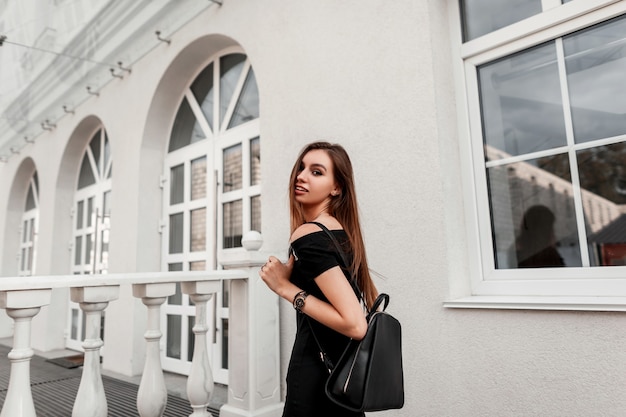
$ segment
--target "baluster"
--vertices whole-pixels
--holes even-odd
[[[7,313],[14,321],[13,347],[8,356],[11,363],[10,377],[8,389],[0,417],[36,417],[30,382],[30,361],[34,353],[30,345],[31,327],[32,318],[39,312],[41,306],[49,304],[51,296],[51,290],[15,291],[0,292],[0,308],[5,308]]]
[[[133,284],[133,295],[141,299],[148,309],[147,329],[144,335],[146,342],[146,358],[137,398],[137,409],[141,417],[161,417],[167,404],[167,391],[160,359],[160,340],[162,336],[160,329],[160,308],[168,296],[175,293],[175,283],[163,283],[159,284]]]
[[[210,417],[211,415],[207,410],[214,387],[214,383],[212,371],[209,361],[206,332],[208,331],[207,321],[207,302],[211,299],[212,295],[220,290],[221,285],[221,281],[200,281],[196,282],[182,282],[182,291],[190,296],[196,307],[196,317],[193,329],[194,335],[194,348],[192,360],[192,366],[188,377],[187,386],[187,397],[194,412],[189,417]]]
[[[84,363],[79,387],[73,407],[72,417],[106,417],[108,413],[108,407],[100,370],[100,350],[104,343],[100,337],[102,312],[108,305],[109,301],[117,299],[119,291],[119,286],[103,286],[99,287],[85,287],[71,288],[71,297],[72,301],[79,303],[81,308],[85,312],[86,336],[82,344],[84,351]]]
[[[268,255],[258,251],[264,242],[259,232],[251,231],[243,235],[242,244],[247,252],[220,253],[220,264],[226,269],[237,269],[247,271],[250,279],[233,281],[230,288],[229,317],[231,332],[228,339],[229,359],[229,374],[228,401],[220,409],[220,417],[258,416],[271,417],[281,416],[284,404],[280,402],[279,307],[279,299],[258,276],[259,268],[265,263]]]

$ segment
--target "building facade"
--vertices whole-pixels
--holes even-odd
[[[232,254],[242,252],[242,237],[251,230],[262,233],[264,254],[286,258],[289,234],[287,179],[298,152],[308,141],[323,140],[340,143],[349,151],[354,165],[366,247],[378,289],[391,295],[389,310],[402,322],[406,407],[380,414],[399,416],[617,416],[626,413],[625,385],[626,343],[623,333],[626,305],[626,274],[619,218],[624,214],[626,115],[626,0],[539,0],[317,1],[251,0],[135,2],[131,9],[114,1],[78,2],[51,1],[39,9],[28,3],[0,2],[2,62],[18,63],[15,70],[0,71],[2,85],[17,85],[0,118],[0,274],[4,277],[221,269]],[[103,329],[103,368],[129,375],[142,373],[145,312],[129,292],[120,291],[120,300],[107,308]],[[79,348],[84,331],[82,313],[65,290],[54,290],[51,303],[33,320],[34,349]],[[163,306],[161,359],[165,370],[188,373],[196,309],[180,290]],[[231,311],[228,282],[209,310],[211,359],[215,382],[229,384],[228,324]],[[290,304],[280,302],[280,363],[283,380],[295,331],[295,314]],[[548,250],[559,263],[528,263],[525,234],[531,233],[532,255]],[[525,214],[534,206],[544,206],[553,215],[532,222]],[[12,322],[1,312],[0,337],[12,336]],[[34,13],[36,25],[10,26],[28,11]]]

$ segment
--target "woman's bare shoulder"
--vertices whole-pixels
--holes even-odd
[[[292,235],[290,241],[292,242],[305,236],[314,233],[323,231],[317,224],[311,223],[304,223],[295,230]],[[328,221],[320,222],[330,230],[343,229],[337,220],[332,219]]]

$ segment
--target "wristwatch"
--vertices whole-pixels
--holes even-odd
[[[293,301],[293,305],[294,309],[298,311],[299,313],[303,313],[301,311],[305,304],[305,300],[308,295],[309,294],[305,291],[299,291],[295,296]]]

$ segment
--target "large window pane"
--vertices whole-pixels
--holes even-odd
[[[567,76],[575,138],[577,143],[626,134],[626,83],[624,79],[626,72],[626,18],[620,17],[619,19],[610,21],[564,38],[563,43],[566,61]]]
[[[206,67],[194,81],[190,88],[201,107],[203,113],[208,123],[212,128],[213,124],[214,94],[213,83],[213,70],[214,66],[212,62],[210,65]]]
[[[206,250],[206,209],[202,208],[191,211],[190,216],[190,252],[202,251]]]
[[[567,159],[560,155],[488,168],[487,172],[488,178],[496,268],[501,269],[536,267],[578,267],[582,264],[571,180]],[[561,166],[563,172],[560,177],[550,172],[552,164]]]
[[[81,265],[82,247],[82,236],[77,236],[75,237],[74,258],[74,265]]]
[[[35,197],[34,189],[33,188],[32,183],[29,187],[27,197],[25,208],[25,212],[33,209],[36,208]]]
[[[191,162],[191,191],[190,189],[191,200],[194,200],[206,197],[207,185],[207,162],[206,157],[202,157],[196,159]]]
[[[242,54],[231,54],[221,58],[220,63],[220,117],[223,124],[226,112],[233,97],[234,91],[242,71],[246,56]]]
[[[251,198],[251,229],[256,231],[261,232],[261,200],[260,196],[256,196]]]
[[[84,188],[95,183],[95,179],[94,175],[87,153],[85,153],[82,161],[79,176],[78,185],[78,189]]]
[[[168,304],[175,305],[182,305],[182,294],[180,282],[176,282],[176,293],[168,297]],[[182,263],[172,263],[168,265],[168,271],[182,271],[183,267]]]
[[[229,124],[229,129],[239,125],[259,117],[259,104],[258,89],[253,70],[250,69],[241,93],[238,100]]]
[[[260,138],[256,137],[250,141],[250,185],[257,185],[261,183],[261,165]]]
[[[566,144],[566,133],[556,57],[555,46],[552,42],[482,66],[478,69],[484,140],[487,148],[494,148],[505,153],[492,153],[491,158],[513,156],[554,148]]]
[[[468,41],[514,23],[539,13],[542,11],[541,0],[509,0],[505,1],[491,0],[460,0],[462,14],[464,34],[464,41]]]
[[[223,150],[223,192],[227,192],[235,190],[241,189],[243,184],[242,179],[242,146],[239,144]]]
[[[184,165],[180,164],[170,169],[170,204],[172,205],[182,203],[184,200]]]
[[[223,216],[224,220],[223,229],[223,248],[228,248],[241,247],[241,242],[243,230],[242,219],[242,200],[237,200],[223,205]]]
[[[193,332],[193,328],[195,325],[195,316],[189,316],[188,319],[188,333],[187,331],[188,342],[187,361],[191,362],[193,357],[193,353],[195,348],[195,333]]]
[[[82,200],[77,203],[76,218],[76,229],[79,230],[83,228],[84,205],[84,201]]]
[[[176,214],[170,215],[169,232],[169,253],[173,254],[176,253],[182,253],[183,249],[183,213],[178,213]]]
[[[182,317],[179,315],[167,315],[167,340],[166,355],[171,358],[181,359],[181,329]]]
[[[170,138],[168,151],[171,152],[206,138],[200,127],[186,98],[184,98],[179,109],[175,119]]]
[[[583,207],[585,214],[588,243],[591,249],[591,257],[590,262],[592,266],[626,265],[626,216],[622,214],[624,205],[626,201],[626,144],[622,143],[597,147],[576,152],[581,186],[584,190],[583,195]]]

